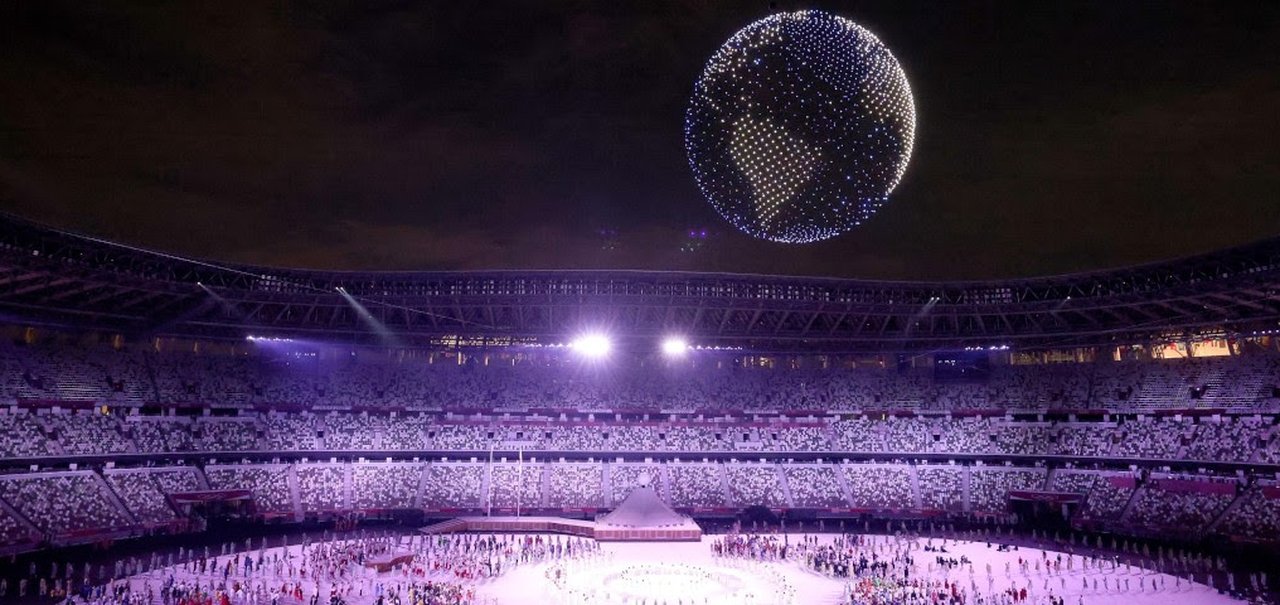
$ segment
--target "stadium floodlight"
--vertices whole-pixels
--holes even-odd
[[[685,355],[689,349],[688,343],[684,338],[677,336],[671,336],[664,339],[661,345],[661,349],[663,354],[668,357],[680,357]]]
[[[608,337],[602,334],[589,334],[580,337],[574,340],[570,343],[570,347],[577,352],[585,357],[595,359],[602,358],[608,355],[612,348],[612,344]]]

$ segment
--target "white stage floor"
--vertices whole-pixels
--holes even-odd
[[[592,560],[538,563],[517,566],[499,577],[474,583],[476,603],[487,605],[581,605],[611,603],[638,605],[817,605],[841,603],[847,581],[825,577],[794,561],[760,563],[714,557],[710,545],[717,536],[707,536],[700,542],[666,543],[602,543],[602,554]],[[1043,551],[1030,548],[1001,552],[982,543],[948,541],[946,554],[923,551],[924,540],[914,548],[914,578],[926,576],[957,581],[966,589],[975,583],[981,593],[1026,587],[1037,598],[1027,603],[1041,603],[1048,594],[1065,598],[1066,605],[1169,605],[1208,605],[1240,602],[1203,585],[1123,565],[1116,569],[1083,569],[1078,555],[1071,571],[1063,565],[1061,574],[1031,569],[1025,576],[1018,568],[1018,559],[1041,560]],[[416,579],[395,571],[379,574],[363,570],[346,583],[357,587],[347,599],[348,605],[372,605],[376,586],[404,585]],[[132,579],[136,590],[148,583],[158,591],[160,580],[172,574],[179,580],[204,584],[222,579],[222,574],[198,576],[166,567]],[[963,555],[972,561],[972,579],[967,565],[949,570],[927,568],[939,556],[958,559]],[[317,587],[310,577],[303,583],[306,604]],[[561,566],[561,589],[553,580],[556,566]],[[298,562],[301,547],[293,545],[289,554]],[[319,589],[326,596],[331,583],[321,580]],[[819,543],[829,543],[835,536],[819,535]],[[280,599],[280,605],[298,605],[295,599]],[[804,538],[794,534],[789,539],[794,546]],[[1161,588],[1152,589],[1152,578],[1162,581]],[[988,562],[993,570],[989,585],[986,570]],[[778,594],[779,586],[785,586],[790,594]],[[281,553],[279,546],[266,552]],[[445,574],[427,579],[445,579]]]
[[[1121,565],[1116,571],[1082,570],[1077,556],[1074,571],[1063,570],[1061,574],[1031,571],[1025,578],[1018,570],[1018,558],[1039,560],[1043,551],[1028,548],[1003,553],[981,543],[949,541],[946,554],[923,552],[923,541],[914,556],[918,574],[928,574],[927,566],[939,556],[958,559],[963,555],[973,561],[974,579],[983,593],[987,591],[986,566],[989,562],[993,570],[992,588],[998,592],[1013,586],[1020,588],[1034,584],[1034,594],[1065,597],[1066,604],[1109,605],[1205,605],[1243,602],[1218,593],[1203,584],[1190,584],[1184,579],[1178,587],[1173,577]],[[708,568],[727,567],[731,577],[745,575],[753,581],[748,587],[759,587],[766,582],[761,570],[774,570],[787,580],[794,592],[794,605],[837,604],[844,591],[844,581],[829,578],[807,570],[801,564],[790,562],[747,564],[713,557],[710,545],[715,536],[708,536],[700,543],[666,543],[604,544],[603,550],[613,555],[608,561],[590,564],[603,568],[589,573],[594,578],[607,577],[616,570],[642,565],[675,563]],[[498,605],[525,605],[533,595],[542,603],[586,604],[606,601],[585,598],[577,600],[556,600],[549,580],[543,576],[548,564],[518,569],[482,587],[479,593]],[[705,588],[698,592],[684,590],[674,581],[670,593],[648,595],[647,605],[676,605],[683,598],[684,605],[708,603],[716,603],[715,596],[726,591]],[[931,578],[958,580],[962,586],[970,586],[968,566],[945,572],[935,567]],[[723,602],[768,605],[782,602],[763,598],[750,601],[727,598]],[[1152,591],[1150,579],[1162,577],[1164,590]],[[819,536],[819,542],[828,543],[833,536]],[[1009,577],[1005,575],[1005,562],[1013,569]],[[1082,581],[1089,579],[1090,589],[1082,589]],[[1129,582],[1129,591],[1123,589],[1126,578]],[[1139,591],[1139,579],[1146,588]],[[1095,579],[1099,590],[1091,588]],[[1044,588],[1047,579],[1049,591]]]

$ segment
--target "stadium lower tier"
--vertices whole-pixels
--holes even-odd
[[[522,460],[498,459],[491,463],[473,460],[264,463],[210,461],[199,466],[161,466],[24,472],[0,475],[0,541],[11,551],[159,532],[192,530],[208,517],[224,515],[291,519],[369,515],[396,510],[421,511],[436,517],[481,512],[588,516],[612,508],[637,486],[648,482],[673,507],[696,516],[733,515],[759,505],[795,516],[876,516],[941,518],[975,515],[1007,519],[1036,509],[1055,511],[1076,527],[1152,535],[1165,533],[1188,538],[1214,536],[1273,543],[1280,534],[1280,489],[1274,474],[1221,476],[1029,466],[883,463],[710,462],[548,461],[533,457]]]

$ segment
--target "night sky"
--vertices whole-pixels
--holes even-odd
[[[848,17],[876,33],[903,65],[914,91],[918,123],[915,152],[891,203],[861,229],[818,245],[783,245],[752,239],[722,220],[698,192],[686,160],[682,128],[689,96],[706,60],[734,31],[771,12],[769,2],[370,2],[38,2],[5,2],[0,10],[0,209],[50,224],[147,247],[226,261],[330,269],[621,268],[808,274],[891,279],[970,279],[1074,272],[1191,254],[1280,234],[1280,2],[939,2],[777,3],[778,9],[820,8]],[[708,239],[690,242],[689,229],[708,229]]]

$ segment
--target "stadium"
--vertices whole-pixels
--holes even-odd
[[[373,605],[554,604],[734,605],[1004,603],[1099,604],[1276,602],[1280,564],[1280,236],[1128,266],[1029,277],[921,280],[653,268],[386,270],[299,268],[237,262],[149,246],[6,212],[0,219],[0,602],[100,605]],[[891,152],[876,158],[885,182],[858,191],[857,206],[830,226],[813,226],[830,209],[794,208],[784,186],[761,203],[718,164],[748,153],[755,179],[804,179],[773,172],[771,153],[734,147],[772,124],[714,136],[694,133],[698,184],[729,223],[764,207],[743,231],[763,239],[797,243],[834,237],[876,220],[905,171],[915,130],[915,111],[897,120]],[[880,45],[877,68],[892,72],[895,109],[911,102],[902,70]],[[733,89],[699,100],[694,127],[716,123]],[[708,69],[708,80],[736,61],[734,37]],[[805,204],[843,194],[844,173]],[[843,143],[835,137],[802,160],[813,164]],[[761,20],[766,43],[778,17]]]
[[[214,521],[316,526],[338,523],[419,524],[482,515],[590,520],[620,504],[645,474],[670,507],[714,527],[732,524],[896,528],[1025,534],[1028,519],[1041,541],[1097,540],[1106,555],[1143,560],[1151,549],[1198,553],[1168,570],[1202,583],[1227,576],[1216,561],[1230,553],[1270,552],[1280,531],[1279,354],[1274,334],[1280,307],[1280,240],[1124,270],[998,283],[898,283],[757,276],[635,272],[331,273],[220,266],[81,237],[8,217],[5,224],[1,306],[13,318],[5,348],[3,519],[9,552],[198,532]],[[583,325],[597,326],[614,343],[605,359],[556,339]],[[674,333],[686,344],[676,351],[659,345]]]

